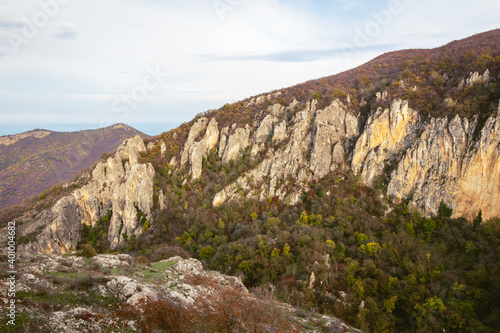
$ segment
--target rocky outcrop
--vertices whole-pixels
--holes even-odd
[[[486,69],[486,70],[482,75],[477,72],[471,72],[468,78],[461,81],[459,85],[459,89],[462,89],[467,86],[468,87],[472,86],[479,83],[488,83],[490,80],[490,73],[488,69]]]
[[[8,146],[16,143],[23,139],[30,138],[39,139],[47,136],[51,134],[52,133],[51,131],[43,130],[33,130],[35,131],[31,131],[20,134],[13,135],[3,136],[0,137],[0,145]]]
[[[223,154],[222,155],[222,159],[223,163],[227,163],[231,160],[237,158],[239,155],[241,150],[243,150],[249,146],[250,129],[248,125],[244,128],[237,128],[234,133],[230,135],[227,141],[227,145],[225,145]]]
[[[263,103],[266,101],[270,101],[274,98],[278,98],[282,93],[281,91],[277,91],[279,92],[269,94],[267,95],[262,95],[255,98],[252,98],[248,104],[247,102],[247,107],[254,105],[258,105]]]
[[[118,149],[115,155],[102,162],[97,163],[92,173],[92,177],[88,184],[76,190],[69,195],[59,200],[50,210],[43,212],[36,217],[35,222],[22,231],[24,235],[28,235],[42,228],[43,230],[37,237],[36,241],[26,246],[25,249],[37,251],[56,253],[66,253],[76,247],[83,224],[93,227],[99,219],[111,212],[108,238],[111,248],[114,248],[123,241],[124,236],[139,235],[144,231],[137,217],[138,211],[142,212],[147,219],[151,219],[151,209],[153,205],[153,180],[155,172],[151,164],[139,164],[140,153],[147,150],[140,135],[126,140]]]
[[[285,110],[282,106],[278,104],[269,110],[270,114],[266,115],[254,135],[254,145],[251,152],[260,150],[264,142],[270,137],[278,143],[286,137],[291,138],[285,145],[275,150],[270,149],[262,162],[254,169],[244,174],[233,183],[215,195],[213,205],[217,206],[223,203],[243,197],[264,200],[270,197],[276,196],[290,204],[298,202],[301,190],[306,187],[307,182],[315,178],[322,178],[330,171],[345,162],[344,153],[344,144],[350,140],[354,140],[358,132],[357,120],[339,100],[335,100],[332,104],[323,110],[316,110],[317,101],[314,100],[307,104],[305,109],[296,113],[288,127],[279,117]],[[297,182],[293,190],[288,190],[282,180],[295,178]]]
[[[201,140],[195,142],[195,140],[200,134],[205,127],[208,121],[208,118],[202,117],[191,127],[188,137],[181,154],[181,167],[184,167],[187,163],[189,166],[189,172],[192,178],[195,179],[200,177],[202,168],[202,162],[204,157],[208,156],[209,152],[215,147],[219,140],[219,133],[217,121],[213,118],[209,121],[205,134]]]
[[[253,144],[251,152],[251,157],[254,158],[257,154],[260,151],[265,148],[265,143],[270,140],[274,142],[278,142],[284,139],[286,128],[286,122],[280,122],[280,127],[276,130],[277,123],[279,122],[286,108],[280,104],[275,104],[267,109],[267,115],[263,118],[253,136]]]
[[[362,178],[368,185],[372,184],[374,177],[381,174],[388,159],[394,156],[397,152],[406,148],[411,142],[413,132],[416,128],[419,117],[417,111],[408,107],[408,102],[400,99],[392,101],[390,108],[385,109],[379,108],[374,114],[370,116],[361,135],[357,141],[353,153],[351,167],[356,174],[360,174]]]
[[[433,119],[427,124],[421,136],[407,151],[391,175],[387,194],[394,196],[395,200],[411,197],[411,205],[429,214],[436,214],[440,203],[444,202],[453,209],[453,217],[463,217],[472,220],[481,209],[484,219],[500,216],[500,209],[497,202],[500,195],[500,185],[497,180],[500,179],[500,165],[499,161],[500,149],[498,142],[500,138],[500,111],[488,118],[477,139],[473,139],[477,124],[477,120],[470,121],[457,116],[450,121],[445,118]]]
[[[265,143],[271,140],[275,143],[289,138],[285,145],[270,149],[259,164],[214,196],[213,205],[217,206],[223,203],[243,198],[262,200],[275,196],[289,204],[296,203],[302,190],[307,190],[307,183],[313,179],[320,179],[340,166],[346,165],[348,155],[351,169],[367,184],[372,185],[375,177],[388,176],[388,195],[393,197],[396,203],[410,197],[410,205],[430,215],[436,214],[441,201],[453,208],[453,217],[465,217],[470,220],[475,217],[481,208],[484,219],[500,215],[500,209],[496,203],[496,198],[500,197],[499,183],[493,180],[500,178],[498,157],[500,153],[498,144],[499,126],[499,113],[492,115],[478,135],[477,119],[464,119],[456,116],[452,119],[440,118],[422,121],[417,110],[410,108],[408,101],[397,99],[391,102],[388,108],[379,108],[371,114],[360,134],[357,119],[341,101],[335,100],[324,109],[316,110],[316,100],[310,101],[304,110],[295,113],[291,121],[284,120],[282,115],[291,109],[278,104],[269,108],[260,122],[256,124],[254,132],[250,134],[253,143],[251,154],[253,158],[265,147]],[[478,79],[472,74],[468,83],[486,82],[490,73],[486,72]],[[381,92],[377,97],[382,102],[389,97]],[[445,102],[451,106],[454,102],[450,99]],[[289,179],[296,180],[291,185]]]
[[[338,100],[334,100],[332,104],[324,109],[318,111],[314,120],[313,127],[315,132],[314,137],[314,145],[311,153],[310,164],[311,169],[315,178],[320,179],[343,163],[345,159],[344,156],[345,155],[344,144],[346,140],[350,140],[357,136],[357,119],[347,111],[346,107]]]
[[[37,323],[36,330],[43,332],[65,333],[70,332],[107,332],[117,318],[116,314],[124,309],[120,304],[136,306],[148,298],[152,301],[167,301],[178,307],[190,308],[200,295],[209,302],[220,302],[216,295],[223,290],[229,290],[231,295],[238,295],[240,300],[257,300],[246,288],[238,278],[225,275],[217,272],[204,270],[201,263],[197,260],[174,257],[147,265],[134,262],[132,258],[119,255],[100,256],[89,259],[73,256],[64,256],[49,254],[19,256],[19,273],[16,280],[16,291],[24,293],[23,298],[28,300],[42,293],[57,299],[57,306],[52,306],[55,300],[49,300],[42,312],[39,303],[26,301],[16,303],[16,310],[30,317],[30,327],[25,327],[25,321],[17,321],[16,326],[24,331],[34,331],[33,323]],[[360,332],[334,317],[310,313],[304,317],[304,310],[286,304],[266,301],[266,305],[286,310],[287,318],[292,324],[302,328],[304,332],[316,333],[322,332],[326,329],[330,332]],[[8,304],[9,298],[7,293],[9,285],[8,281],[0,281],[0,304]],[[133,321],[124,321],[122,329],[126,331],[137,331],[137,323]],[[5,315],[5,307],[0,307],[0,315]],[[110,266],[102,263],[115,263]]]

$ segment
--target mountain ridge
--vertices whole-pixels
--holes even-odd
[[[125,140],[113,155],[103,157],[80,177],[77,187],[56,198],[46,209],[26,211],[17,221],[19,252],[72,253],[76,250],[104,252],[119,251],[154,258],[163,253],[185,251],[209,268],[241,277],[246,286],[269,286],[290,303],[333,314],[366,331],[458,331],[471,329],[493,333],[500,322],[498,247],[500,219],[496,201],[500,194],[500,145],[500,29],[452,43],[453,47],[392,53],[349,72],[266,93],[202,113],[179,127],[144,141],[139,135]]]
[[[124,124],[116,124],[106,128],[95,130],[85,130],[73,132],[58,132],[41,129],[37,129],[19,134],[0,137],[0,177],[2,184],[0,191],[0,209],[5,208],[13,204],[18,204],[33,195],[38,194],[61,182],[70,180],[73,176],[85,168],[91,166],[104,152],[114,150],[127,136],[140,135],[147,138],[146,135]]]

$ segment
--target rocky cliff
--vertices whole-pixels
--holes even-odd
[[[351,168],[366,184],[371,185],[389,169],[390,173],[387,193],[396,203],[408,198],[410,205],[430,215],[436,214],[441,201],[452,208],[454,217],[474,218],[480,210],[486,219],[500,215],[500,209],[496,203],[500,193],[500,165],[499,161],[500,111],[492,114],[475,137],[478,120],[456,117],[423,119],[407,100],[397,99],[391,101],[389,107],[373,110],[362,129],[348,103],[335,99],[331,104],[321,109],[317,109],[317,100],[312,100],[302,109],[297,109],[297,101],[285,107],[280,104],[273,104],[262,111],[261,120],[239,128],[237,123],[220,129],[215,118],[202,117],[192,125],[180,156],[180,170],[186,169],[191,179],[202,177],[203,160],[216,148],[223,164],[237,158],[247,149],[253,159],[258,159],[259,152],[265,152],[253,169],[246,172],[216,194],[213,199],[213,206],[243,198],[265,200],[275,196],[289,204],[297,203],[310,181],[320,179],[337,168]],[[56,203],[49,211],[41,213],[37,223],[27,228],[26,233],[32,232],[41,225],[48,224],[31,248],[47,252],[65,253],[76,246],[83,223],[92,226],[109,211],[112,212],[108,238],[112,248],[116,247],[124,237],[141,234],[144,229],[137,217],[140,211],[149,221],[153,204],[154,166],[137,162],[141,153],[146,151],[143,140],[138,136],[124,142],[115,155],[96,165],[89,183]],[[162,192],[160,207],[165,199]]]
[[[453,217],[464,217],[470,221],[481,211],[484,219],[500,216],[500,208],[496,203],[500,193],[499,139],[500,111],[492,111],[492,105],[498,108],[500,60],[485,53],[476,57],[477,61],[464,67],[460,75],[456,68],[463,65],[455,61],[454,67],[446,67],[450,61],[447,49],[407,52],[397,58],[392,55],[375,59],[368,69],[377,72],[378,85],[387,88],[377,92],[362,68],[340,74],[328,80],[324,79],[248,99],[205,114],[165,135],[152,139],[147,149],[139,136],[125,142],[112,157],[96,165],[87,185],[62,198],[49,210],[39,214],[35,223],[25,228],[24,234],[42,232],[30,247],[35,250],[63,253],[76,246],[82,225],[94,226],[99,219],[111,212],[108,239],[112,248],[117,247],[125,238],[142,233],[152,221],[153,193],[157,194],[159,209],[163,210],[174,186],[193,193],[177,193],[180,199],[197,192],[211,195],[202,205],[217,207],[227,203],[249,199],[262,201],[276,198],[288,205],[296,204],[314,181],[320,180],[335,170],[350,170],[369,186],[381,186],[395,204],[405,202],[429,216],[437,214],[441,202],[453,209]],[[215,171],[223,182],[204,184],[209,158],[220,167]],[[356,89],[350,89],[348,94],[333,85],[347,75],[357,76]],[[161,188],[155,182],[155,173],[175,175],[176,180],[164,178],[169,183]],[[318,92],[307,94],[308,84],[328,93],[327,97]],[[158,162],[152,164],[139,162],[140,153]],[[230,170],[237,160],[245,161],[239,169]],[[465,54],[465,48],[452,45],[448,47]],[[193,186],[201,183],[204,187],[197,190]],[[408,68],[412,62],[415,68],[412,73]],[[468,71],[477,67],[482,71]],[[388,63],[397,68],[392,71]],[[223,177],[231,172],[229,179]]]
[[[146,220],[151,218],[151,209],[153,205],[153,182],[155,171],[152,165],[139,163],[140,153],[147,150],[140,135],[126,140],[118,149],[115,155],[96,164],[88,184],[72,192],[72,194],[57,201],[51,209],[40,213],[33,219],[36,221],[22,230],[22,235],[29,235],[42,230],[37,236],[35,241],[22,247],[36,251],[55,253],[66,253],[76,247],[83,225],[94,226],[99,219],[111,212],[111,217],[108,234],[108,238],[111,248],[115,247],[127,236],[142,234],[144,229],[137,217],[140,211]]]

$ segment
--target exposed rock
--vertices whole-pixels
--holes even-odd
[[[229,134],[229,127],[224,127],[221,131],[220,135],[218,153],[218,154],[221,159],[223,155],[226,148],[227,140],[227,138]]]
[[[314,272],[312,272],[309,280],[309,289],[313,289],[314,287],[314,285],[316,281],[316,277]]]
[[[443,103],[445,106],[449,108],[455,106],[456,104],[456,103],[452,98],[448,97],[444,99]]]
[[[254,169],[243,175],[234,183],[228,186],[214,197],[213,204],[218,205],[224,202],[236,199],[241,197],[239,189],[247,191],[246,197],[263,200],[275,195],[279,197],[283,200],[288,195],[289,201],[293,203],[298,201],[300,192],[288,193],[277,187],[277,180],[289,176],[296,177],[301,184],[311,179],[311,176],[306,170],[309,166],[304,154],[308,149],[309,144],[311,140],[311,120],[316,108],[316,101],[311,101],[305,110],[296,113],[292,122],[293,126],[288,134],[291,138],[287,145],[276,151],[270,150],[264,160]],[[267,184],[262,180],[267,176],[271,178],[271,182]],[[249,183],[249,179],[253,180],[252,184]],[[254,188],[253,183],[257,184]]]
[[[188,137],[184,145],[184,148],[181,154],[181,158],[180,163],[181,167],[183,167],[188,163],[188,159],[190,154],[190,150],[196,140],[202,131],[207,125],[208,123],[208,119],[204,117],[202,117],[197,120],[192,126],[189,132]]]
[[[160,146],[160,150],[161,156],[164,156],[166,152],[166,147],[165,142],[162,142]]]
[[[257,130],[253,136],[253,146],[251,152],[251,156],[254,157],[260,150],[264,148],[265,142],[273,135],[272,131],[273,131],[274,124],[277,120],[276,116],[271,114],[267,114],[261,122]]]
[[[202,159],[208,155],[211,149],[213,149],[219,140],[219,133],[217,121],[213,117],[209,122],[204,136],[200,141],[194,142],[201,132],[208,120],[205,118],[201,118],[191,127],[188,137],[181,155],[181,167],[185,166],[189,161],[190,170],[190,174],[194,180],[195,179],[200,177],[202,168]]]
[[[127,254],[110,255],[100,254],[92,258],[93,263],[95,263],[101,267],[104,268],[109,268],[113,269],[119,267],[125,267],[129,266],[132,262],[133,261],[131,256]]]
[[[381,174],[384,168],[386,159],[391,157],[400,150],[405,148],[408,143],[406,139],[409,135],[416,127],[419,117],[417,112],[408,107],[408,102],[398,99],[392,102],[390,109],[385,109],[379,108],[368,120],[364,130],[357,142],[353,153],[353,157],[351,165],[353,170],[356,174],[360,174],[365,183],[371,185],[374,177]]]
[[[490,74],[488,69],[482,74],[484,75],[481,75],[477,72],[471,73],[469,77],[466,81],[466,85],[469,86],[471,86],[477,83],[484,82],[488,82],[490,79]]]
[[[320,178],[327,174],[332,168],[332,162],[336,164],[333,168],[344,162],[344,142],[354,139],[358,132],[357,120],[339,100],[335,100],[332,104],[323,110],[316,111],[317,100],[312,100],[305,109],[296,113],[289,128],[281,121],[275,127],[276,140],[282,140],[286,137],[290,138],[288,143],[276,151],[271,149],[261,163],[254,169],[244,174],[233,183],[215,195],[213,205],[217,206],[224,202],[235,200],[241,197],[243,191],[245,197],[264,200],[275,195],[290,204],[298,202],[301,191],[307,182],[315,178]],[[279,103],[268,110],[269,114],[264,118],[253,136],[255,142],[251,152],[255,154],[263,147],[263,143],[272,135],[273,126],[285,110]],[[293,191],[287,191],[278,184],[278,180],[287,178],[291,177],[298,180],[298,185]],[[314,148],[310,160],[306,159],[313,139],[314,137]],[[264,182],[265,177],[272,179],[269,183]],[[280,128],[277,135],[276,128]]]
[[[488,69],[482,74],[484,75],[480,75],[479,72],[471,72],[468,78],[461,81],[458,87],[459,89],[463,89],[466,86],[472,86],[478,83],[485,83],[489,82],[490,78],[490,73]]]
[[[177,166],[177,160],[175,156],[173,157],[172,158],[169,163],[173,168]]]
[[[378,92],[376,94],[376,100],[377,102],[381,102],[385,100],[388,96],[388,95],[387,91],[382,92],[384,93]]]
[[[143,232],[142,227],[137,220],[137,209],[141,210],[147,218],[151,218],[151,209],[153,205],[153,180],[155,172],[151,164],[139,164],[140,153],[147,150],[140,135],[126,140],[118,149],[115,155],[102,162],[98,163],[92,173],[92,180],[86,185],[59,200],[50,210],[42,212],[36,218],[36,222],[19,231],[23,235],[30,235],[40,228],[43,228],[36,241],[20,248],[28,250],[56,253],[66,253],[75,248],[79,239],[80,232],[83,223],[92,226],[109,211],[112,212],[108,236],[112,248],[116,247],[122,240],[122,233],[138,235]]]
[[[323,177],[333,169],[335,169],[338,165],[343,163],[344,157],[343,143],[349,134],[353,135],[355,133],[346,133],[346,107],[336,98],[331,105],[322,110],[317,111],[313,126],[315,131],[314,144],[311,155],[310,165],[315,179],[319,179]],[[357,128],[357,122],[355,127]]]
[[[244,128],[237,128],[234,133],[230,135],[223,153],[222,159],[223,163],[228,163],[230,160],[235,159],[240,155],[240,151],[248,147],[249,143],[250,129],[248,125]]]
[[[160,210],[164,210],[165,208],[165,199],[164,195],[163,190],[160,190],[158,194],[158,202]]]
[[[203,271],[203,267],[201,263],[197,260],[195,259],[183,259],[180,257],[174,257],[167,260],[163,260],[162,262],[168,262],[173,261],[178,262],[172,266],[172,269],[181,274],[198,274],[202,272]]]
[[[441,201],[453,208],[453,217],[464,217],[471,220],[482,210],[483,218],[487,219],[500,215],[500,210],[496,198],[500,197],[500,183],[491,179],[500,179],[500,165],[499,161],[500,151],[498,144],[500,136],[500,119],[498,112],[489,118],[484,126],[478,139],[473,142],[473,134],[477,125],[477,119],[471,122],[467,119],[462,119],[457,116],[449,122],[446,118],[432,119],[429,123],[424,125],[424,130],[420,138],[411,145],[391,175],[387,193],[393,196],[398,200],[412,196],[411,205],[424,211],[429,215],[436,214]]]
[[[285,139],[286,138],[287,128],[286,121],[282,121],[275,125],[274,130],[273,139],[273,143],[278,143]]]

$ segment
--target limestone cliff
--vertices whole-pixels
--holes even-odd
[[[65,253],[76,247],[83,224],[94,226],[96,222],[110,211],[112,212],[108,234],[108,238],[111,248],[115,248],[123,239],[123,235],[140,235],[144,231],[137,217],[138,212],[141,211],[147,219],[151,219],[151,209],[153,205],[153,180],[155,172],[152,164],[139,164],[140,153],[147,150],[142,139],[139,135],[125,141],[118,149],[115,155],[97,164],[92,172],[91,178],[87,185],[77,189],[68,196],[62,198],[49,210],[41,213],[35,218],[36,222],[22,231],[25,235],[30,234],[38,230],[43,229],[34,242],[24,247],[37,251],[56,253]]]
[[[213,117],[208,124],[208,118],[201,118],[191,127],[188,138],[184,146],[184,148],[181,154],[181,166],[185,166],[189,162],[190,170],[190,174],[193,179],[200,178],[203,158],[207,156],[211,149],[213,149],[219,140],[219,133],[217,121]],[[206,127],[206,132],[202,139],[196,142],[195,140]]]
[[[356,143],[351,164],[353,171],[357,174],[361,174],[362,178],[367,184],[371,185],[374,177],[381,174],[384,168],[385,161],[410,143],[409,136],[413,131],[418,120],[418,113],[410,108],[407,101],[399,100],[394,100],[389,108],[384,110],[380,108],[369,118],[363,132]]]
[[[452,119],[444,118],[430,118],[424,121],[418,111],[411,108],[408,101],[400,99],[391,100],[388,108],[379,108],[370,114],[363,129],[359,131],[357,117],[338,99],[323,109],[317,110],[316,100],[309,102],[305,108],[295,113],[289,123],[281,116],[290,109],[277,105],[269,108],[266,115],[251,134],[252,146],[250,155],[254,156],[263,149],[269,137],[276,143],[289,138],[284,144],[268,150],[262,161],[253,169],[245,173],[234,182],[215,195],[213,205],[217,206],[225,202],[247,198],[262,200],[275,196],[290,204],[296,203],[302,190],[307,190],[308,181],[320,179],[339,166],[347,165],[346,156],[350,156],[349,166],[367,185],[372,185],[375,178],[384,176],[384,172],[390,172],[387,193],[396,203],[410,198],[410,205],[429,215],[436,214],[441,201],[453,208],[453,216],[473,219],[481,209],[485,219],[500,216],[500,209],[496,203],[500,193],[499,183],[500,175],[498,158],[500,154],[499,137],[500,111],[492,115],[480,131],[478,138],[474,139],[478,124],[477,118],[469,119],[456,116]],[[224,133],[224,140],[231,141],[231,135]],[[246,133],[245,140],[232,140],[245,143],[238,147],[244,148],[246,144]],[[380,100],[387,98],[387,94],[378,94]],[[484,82],[478,79],[467,82]],[[237,138],[241,135],[234,132],[233,136]]]
[[[398,199],[411,197],[410,204],[430,214],[435,214],[441,201],[449,205],[453,210],[453,217],[464,217],[471,220],[482,210],[483,218],[500,217],[500,208],[497,201],[500,196],[500,163],[498,158],[500,154],[500,110],[489,118],[480,132],[479,137],[475,140],[473,135],[477,125],[477,120],[462,119],[456,115],[450,122],[447,118],[433,119],[423,126],[423,133],[409,148],[391,175],[387,193]]]
[[[262,200],[275,196],[291,204],[298,202],[301,191],[307,187],[307,183],[313,179],[320,179],[332,170],[345,163],[345,143],[356,138],[358,131],[357,120],[343,103],[335,99],[332,104],[322,110],[317,110],[317,101],[313,100],[307,104],[304,110],[298,111],[288,124],[281,118],[284,112],[289,111],[296,106],[295,102],[286,109],[278,103],[268,109],[268,113],[260,123],[253,135],[253,145],[251,151],[252,157],[262,150],[267,139],[272,138],[273,143],[278,143],[277,148],[270,148],[263,160],[252,170],[244,174],[233,183],[215,195],[213,202],[215,206],[241,197],[252,198]],[[284,181],[286,179],[294,179],[294,186]],[[285,144],[279,145],[286,137],[290,138]]]

